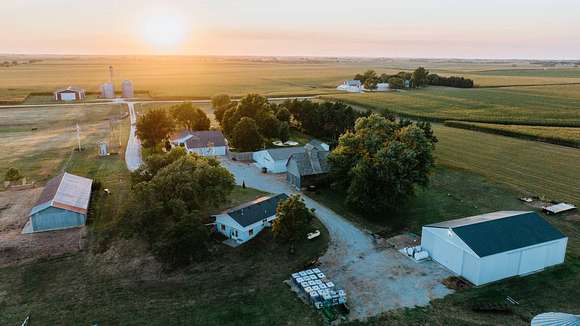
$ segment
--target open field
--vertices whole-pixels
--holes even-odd
[[[573,148],[519,139],[438,125],[434,125],[434,131],[439,140],[435,152],[437,163],[457,167],[478,173],[489,179],[509,186],[523,194],[531,194],[545,197],[554,200],[570,201],[576,205],[580,204],[580,150]]]
[[[499,76],[522,77],[553,77],[576,78],[580,78],[580,68],[568,68],[566,69],[507,69],[489,70],[477,72],[478,75],[493,76]]]
[[[3,180],[5,171],[10,167],[16,167],[30,180],[42,182],[62,167],[77,143],[75,124],[79,124],[81,131],[81,144],[96,155],[96,142],[107,138],[110,132],[109,118],[119,119],[126,108],[121,105],[96,105],[90,106],[31,107],[27,108],[0,108],[0,134],[3,140],[0,146],[0,180]],[[121,137],[125,137],[122,132],[117,134]]]
[[[471,89],[460,89],[441,87],[431,87],[416,90],[381,93],[347,94],[323,96],[323,98],[337,99],[356,106],[380,110],[385,108],[404,116],[437,120],[455,120],[494,123],[557,126],[580,126],[580,85],[560,86]]]
[[[537,126],[515,125],[494,124],[488,123],[481,123],[457,121],[445,121],[446,126],[490,133],[526,139],[542,141],[555,144],[573,147],[580,148],[580,128],[568,127],[553,127]]]
[[[114,65],[117,89],[124,78],[133,80],[137,91],[149,91],[152,97],[174,97],[207,98],[218,93],[227,93],[236,97],[252,92],[268,95],[297,95],[335,93],[335,87],[344,80],[368,69],[374,69],[379,73],[395,73],[401,70],[412,70],[421,65],[440,75],[464,75],[475,80],[478,86],[549,84],[580,82],[580,77],[573,68],[550,70],[518,75],[487,75],[484,70],[507,69],[514,71],[513,64],[523,69],[539,68],[526,61],[447,60],[413,59],[315,58],[270,58],[135,56],[46,56],[39,62],[9,67],[0,67],[0,100],[22,101],[30,92],[52,92],[56,89],[70,85],[80,86],[91,92],[98,92],[100,85],[108,80],[108,65]]]

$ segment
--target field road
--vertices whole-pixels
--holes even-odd
[[[417,263],[390,248],[378,248],[371,234],[360,229],[333,211],[302,194],[306,205],[310,208],[314,208],[316,215],[328,230],[331,238],[330,246],[324,256],[320,258],[320,267],[333,282],[346,290],[351,312],[349,316],[351,320],[363,320],[395,308],[421,306],[427,305],[432,299],[443,297],[451,292],[440,281],[452,274],[431,260]],[[249,187],[272,193],[296,193],[296,191],[288,186],[283,175],[264,174],[253,164],[234,162],[224,158],[219,161],[235,175],[237,184],[245,183]]]
[[[125,102],[128,106],[130,121],[131,122],[130,133],[126,149],[125,155],[125,159],[127,167],[130,172],[134,171],[142,164],[141,149],[140,141],[136,135],[136,120],[137,120],[133,102]]]

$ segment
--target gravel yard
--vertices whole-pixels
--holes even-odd
[[[328,251],[320,258],[321,268],[339,287],[345,288],[351,310],[350,319],[363,319],[374,316],[391,309],[426,305],[433,299],[443,297],[452,292],[440,282],[452,274],[433,261],[415,262],[393,249],[379,244],[368,232],[361,230],[341,216],[304,195],[307,206],[316,209],[316,214],[330,232],[331,241]],[[235,175],[237,184],[244,182],[249,187],[273,193],[295,193],[286,183],[283,175],[262,174],[253,164],[230,161],[222,158],[222,163]]]

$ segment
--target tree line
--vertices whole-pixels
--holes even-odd
[[[368,70],[362,74],[356,74],[353,79],[355,80],[359,80],[364,87],[369,90],[376,90],[379,83],[388,83],[391,89],[414,88],[424,87],[428,85],[453,87],[464,88],[471,88],[475,86],[473,80],[455,76],[447,77],[440,76],[436,74],[431,74],[423,67],[419,67],[412,72],[408,72],[402,71],[394,75],[384,74],[379,75],[373,70]]]

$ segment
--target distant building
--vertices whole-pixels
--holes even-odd
[[[182,131],[173,135],[171,138],[171,143],[175,146],[183,146],[188,152],[195,153],[201,156],[225,156],[227,153],[228,144],[222,132],[217,130],[211,130],[209,131]]]
[[[226,236],[233,242],[231,246],[236,246],[253,238],[266,227],[271,226],[273,220],[277,219],[276,212],[279,203],[289,198],[286,194],[279,194],[271,197],[262,197],[238,207],[234,208],[223,213],[215,216],[215,223],[216,231]]]
[[[378,82],[376,91],[386,91],[390,90],[390,85],[387,83],[379,83]]]
[[[67,173],[62,173],[49,181],[44,188],[42,193],[36,204],[32,209],[29,215],[29,221],[25,227],[23,233],[29,233],[78,227],[85,224],[91,194],[92,180],[87,178],[82,177]]]
[[[85,98],[85,90],[80,88],[70,86],[67,88],[63,89],[59,89],[54,92],[54,96],[56,101],[77,101],[84,100]]]
[[[337,91],[338,90],[349,92],[354,92],[358,93],[363,91],[363,89],[361,81],[357,80],[347,80],[337,87]]]
[[[314,140],[304,146],[304,150],[299,153],[295,153],[291,155],[286,164],[287,168],[287,182],[298,189],[312,185],[314,185],[322,179],[330,170],[327,160],[329,153],[329,147],[327,144]]]
[[[132,81],[128,80],[124,80],[122,83],[122,97],[125,98],[133,98],[134,96],[134,90]]]
[[[114,85],[110,82],[109,82],[101,85],[101,97],[104,98],[111,99],[115,98],[115,96]]]
[[[463,277],[477,286],[510,277],[529,274],[564,262],[567,243],[568,238],[535,212],[521,211],[501,211],[422,226],[421,248],[428,252],[430,257],[453,272]]]

